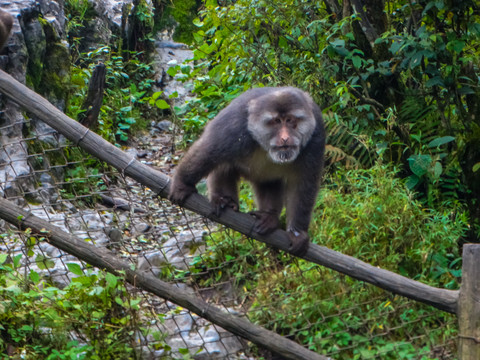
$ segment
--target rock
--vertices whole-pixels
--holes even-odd
[[[39,180],[41,185],[42,186],[38,189],[38,193],[42,201],[40,202],[50,205],[54,205],[58,201],[59,195],[57,191],[57,187],[55,185],[54,179],[47,173],[42,173]]]
[[[99,1],[91,1],[97,13],[102,16],[110,23],[110,27],[116,27],[120,28],[122,24],[122,10],[125,5],[132,4],[132,0],[125,0],[121,1],[115,0],[103,0]]]
[[[172,94],[177,93],[178,97],[171,99],[174,106],[179,106],[185,103],[189,99],[191,98],[191,87],[178,79],[178,75],[174,78],[167,74],[167,70],[172,66],[181,64],[190,59],[193,59],[193,53],[186,45],[174,42],[169,38],[165,38],[165,35],[159,34],[157,39],[153,64],[156,74],[155,78],[157,83],[160,84],[163,95],[168,98]]]
[[[170,130],[171,129],[173,125],[171,121],[167,120],[163,120],[161,121],[153,123],[155,124],[152,126],[162,132],[166,132]]]
[[[112,243],[120,244],[123,243],[123,232],[117,228],[115,227],[108,227],[104,229],[107,236],[108,236]]]

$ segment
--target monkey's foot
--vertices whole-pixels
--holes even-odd
[[[291,243],[289,250],[292,254],[298,256],[302,256],[308,251],[309,245],[309,240],[308,233],[305,231],[288,230],[288,233]]]
[[[280,222],[277,214],[273,212],[267,211],[259,210],[250,212],[256,219],[253,229],[256,232],[262,235],[265,235],[272,232],[280,227]]]
[[[212,194],[210,197],[210,201],[213,206],[214,206],[215,214],[218,218],[220,216],[223,211],[227,208],[231,208],[235,211],[239,211],[239,206],[237,201],[231,197],[229,196],[223,196],[216,194]]]

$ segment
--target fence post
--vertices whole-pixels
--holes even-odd
[[[480,245],[476,244],[465,244],[463,248],[463,256],[462,281],[460,290],[458,307],[459,335],[459,347],[458,352],[460,360],[480,360]]]

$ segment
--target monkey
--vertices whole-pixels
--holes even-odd
[[[13,17],[8,13],[0,9],[0,50],[2,49],[9,36],[13,23]]]
[[[285,205],[286,211],[286,229],[291,243],[289,249],[291,253],[301,256],[307,252],[309,244],[308,229],[320,184],[324,163],[325,141],[325,128],[320,108],[306,92],[294,87],[262,87],[248,90],[234,100],[206,125],[202,134],[192,145],[178,165],[173,177],[169,193],[169,200],[181,204],[193,193],[197,191],[195,185],[206,176],[209,199],[218,217],[227,206],[238,212],[238,181],[243,178],[252,184],[258,210],[251,213],[255,218],[253,231],[265,236],[280,227],[280,215]]]

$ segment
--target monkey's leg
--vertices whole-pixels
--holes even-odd
[[[216,216],[220,216],[223,210],[228,207],[232,208],[234,211],[238,211],[239,207],[238,202],[238,188],[237,186],[239,175],[237,171],[228,165],[221,165],[209,174],[207,181],[208,193],[210,201],[214,207]]]
[[[281,180],[275,181],[260,183],[252,183],[254,188],[258,210],[250,213],[255,216],[256,220],[253,230],[263,235],[272,232],[280,227],[279,217],[283,206],[283,192],[284,186]]]
[[[287,230],[291,242],[291,246],[289,250],[296,255],[303,255],[308,249],[309,242],[308,229],[319,186],[315,179],[304,176],[294,181],[289,182],[286,201]]]

